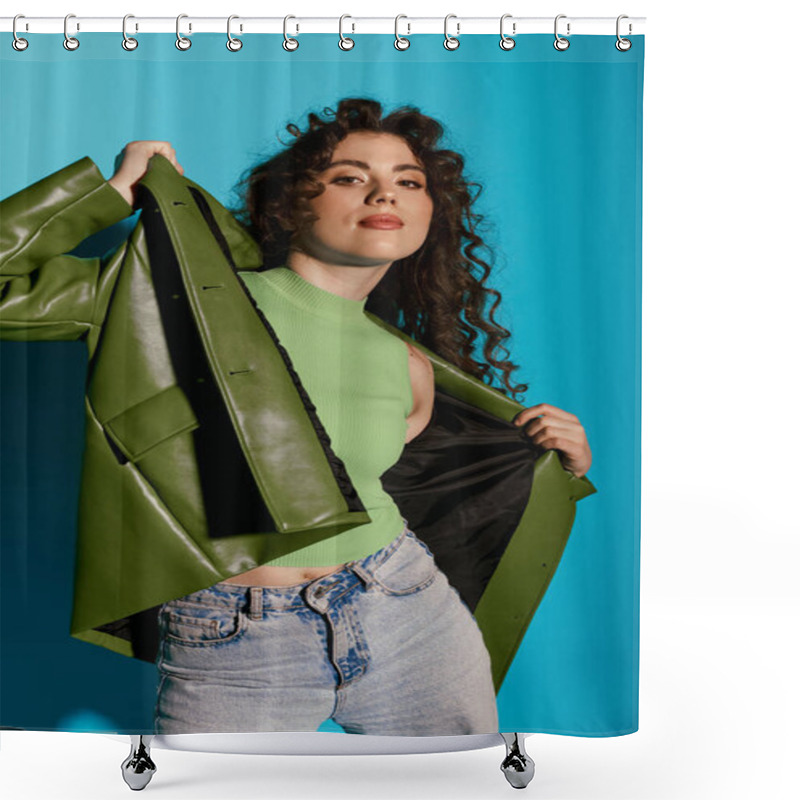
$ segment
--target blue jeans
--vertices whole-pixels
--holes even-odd
[[[438,567],[431,553],[407,526],[391,544],[320,579],[285,587],[242,586],[218,583],[162,605],[159,612],[160,641],[157,664],[160,677],[154,719],[155,734],[221,732],[314,731],[329,717],[350,734],[427,736],[498,733],[497,707],[488,651],[473,615]]]

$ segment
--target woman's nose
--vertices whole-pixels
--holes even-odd
[[[378,183],[369,191],[367,198],[367,202],[383,202],[387,201],[391,202],[395,202],[395,190],[393,184],[386,184]]]

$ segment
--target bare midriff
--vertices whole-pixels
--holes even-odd
[[[261,566],[221,581],[223,583],[252,586],[289,586],[308,582],[332,573],[342,568],[344,564],[314,568],[280,567]]]

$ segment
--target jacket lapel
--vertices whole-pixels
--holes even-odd
[[[370,520],[310,403],[289,361],[267,321],[261,318],[236,274],[236,267],[256,267],[255,245],[210,196],[190,181],[183,179],[164,157],[154,156],[142,181],[142,209],[154,282],[159,280],[159,270],[177,272],[177,278],[160,295],[170,307],[161,310],[163,319],[175,318],[182,302],[188,326],[194,336],[172,339],[171,355],[179,382],[197,404],[197,411],[208,410],[206,432],[214,431],[215,439],[208,448],[218,456],[205,460],[208,469],[214,469],[223,482],[238,454],[246,460],[246,470],[236,469],[236,474],[250,473],[278,532],[317,531],[323,538]],[[302,465],[303,490],[298,492],[298,471],[286,465]],[[210,381],[204,375],[186,374],[188,363],[196,372],[208,369]],[[203,481],[212,488],[214,480]],[[229,423],[230,435],[223,434]],[[216,220],[224,219],[224,229]]]

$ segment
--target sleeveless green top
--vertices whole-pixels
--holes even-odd
[[[311,567],[330,566],[362,558],[384,547],[403,531],[403,519],[391,496],[384,491],[379,476],[396,463],[405,447],[406,418],[411,412],[413,401],[409,370],[409,354],[405,343],[370,320],[364,312],[366,302],[345,298],[317,287],[291,269],[283,266],[262,271],[242,271],[238,274],[259,309],[273,327],[280,342],[285,348],[330,438],[333,451],[344,463],[348,474],[372,521],[265,563],[274,566]]]

